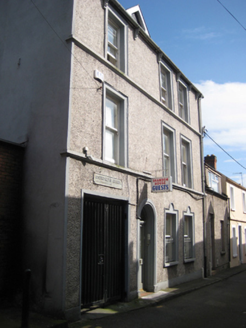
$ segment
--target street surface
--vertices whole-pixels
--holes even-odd
[[[246,327],[246,271],[243,272],[223,281],[179,297],[175,299],[161,303],[155,306],[145,308],[125,313],[113,315],[85,323],[80,327],[89,328],[127,328],[131,327],[138,328],[157,328],[161,327],[178,328],[180,327],[185,328],[214,328],[224,328],[228,327],[235,328]]]

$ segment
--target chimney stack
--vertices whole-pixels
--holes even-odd
[[[217,158],[216,156],[212,154],[213,155],[207,155],[205,158],[205,163],[212,167],[212,168],[217,169]]]

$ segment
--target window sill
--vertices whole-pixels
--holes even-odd
[[[190,263],[195,261],[195,258],[191,258],[187,259],[184,259],[184,263]]]
[[[178,265],[179,262],[177,261],[172,261],[174,262],[169,262],[164,264],[164,267],[169,267],[173,266]]]
[[[189,192],[193,194],[196,194],[203,197],[205,196],[205,193],[201,192],[191,188],[185,187],[174,182],[171,184],[173,185],[173,189],[175,189],[187,192],[189,193]]]

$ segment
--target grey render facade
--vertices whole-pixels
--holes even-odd
[[[206,276],[209,276],[230,266],[230,216],[229,199],[227,195],[226,184],[226,179],[224,175],[220,174],[217,170],[217,160],[215,155],[207,155],[205,158],[205,162],[204,166],[205,170],[205,186],[206,196],[205,201],[206,205],[205,216],[205,232],[206,232],[204,240],[205,244],[205,264]]]
[[[128,13],[116,0],[64,1],[11,1],[3,0],[0,4],[1,20],[0,65],[1,85],[0,138],[17,143],[27,142],[24,161],[23,228],[23,268],[30,268],[32,272],[31,288],[33,300],[39,310],[63,315],[72,320],[79,318],[81,303],[85,306],[119,299],[128,301],[137,297],[140,290],[157,291],[165,287],[202,277],[204,266],[203,231],[204,223],[204,193],[202,179],[203,166],[201,120],[201,93],[150,38],[141,12],[138,7]],[[165,176],[172,177],[172,192],[152,192],[151,178],[159,178]]]

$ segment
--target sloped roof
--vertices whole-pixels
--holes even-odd
[[[153,50],[156,51],[157,55],[161,55],[167,63],[167,64],[171,66],[176,72],[181,74],[182,78],[187,84],[191,86],[193,90],[203,98],[203,96],[200,90],[186,77],[174,63],[164,52],[151,38],[144,20],[143,17],[142,13],[141,13],[143,21],[145,25],[146,29],[140,28],[140,29],[139,33]],[[117,10],[121,11],[120,12],[124,17],[126,19],[135,27],[136,27],[140,26],[132,16],[131,13],[132,10],[134,12],[133,8],[138,7],[140,10],[140,7],[138,6],[133,7],[126,10],[119,2],[118,0],[110,0],[111,5],[115,6]],[[109,2],[109,0],[104,0],[105,2]]]

